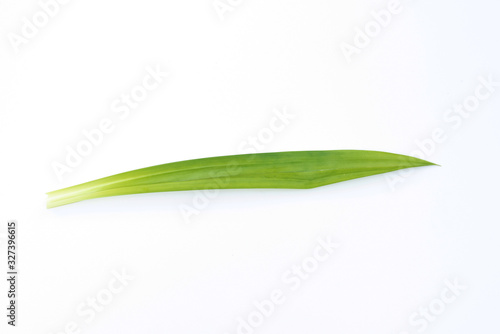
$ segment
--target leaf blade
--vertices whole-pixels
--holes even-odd
[[[93,198],[152,192],[196,190],[215,188],[223,189],[271,188],[306,189],[406,168],[436,165],[427,161],[409,156],[377,151],[353,150],[331,150],[329,151],[294,151],[235,155],[189,160],[148,167],[114,175],[48,193],[47,207],[51,208]]]

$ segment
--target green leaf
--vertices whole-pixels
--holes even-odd
[[[112,196],[156,192],[214,189],[272,188],[308,189],[357,178],[384,173],[406,168],[433,165],[435,164],[413,157],[384,152],[357,150],[332,150],[328,151],[300,151],[235,155],[197,159],[170,163],[134,170],[47,193],[47,209],[89,199]]]

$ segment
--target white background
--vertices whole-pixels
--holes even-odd
[[[18,327],[6,326],[6,280],[0,280],[1,333],[72,333],[64,327],[78,326],[74,333],[386,333],[499,333],[500,303],[498,176],[500,85],[464,119],[446,122],[447,110],[473,96],[481,77],[500,81],[499,6],[496,1],[455,1],[402,0],[401,11],[348,62],[341,49],[342,42],[353,45],[357,29],[374,20],[369,12],[387,9],[389,1],[329,1],[253,0],[235,1],[222,20],[210,1],[73,1],[63,5],[49,21],[15,50],[10,40],[14,34],[21,36],[23,25],[42,9],[36,0],[1,0],[0,5],[1,34],[0,75],[1,233],[5,233],[7,219],[17,219],[19,226],[19,292]],[[223,190],[188,221],[181,215],[181,207],[192,205],[197,192],[159,193],[92,200],[50,210],[45,209],[46,192],[101,177],[146,166],[194,158],[234,154],[252,137],[264,132],[277,111],[285,109],[295,117],[258,151],[361,149],[413,154],[423,140],[428,146],[424,158],[443,166],[414,169],[407,178],[395,172],[309,190]],[[94,129],[106,117],[116,126],[88,156],[59,180],[51,165],[65,161],[67,146],[75,148],[85,138],[82,131]],[[111,109],[112,102],[142,82],[148,66],[168,71],[168,77],[123,121]],[[319,239],[331,238],[341,246],[294,290],[281,277],[312,255]],[[114,273],[123,271],[134,277],[92,320],[77,313],[77,307],[91,298],[105,295]],[[281,290],[286,298],[258,327],[238,331],[239,317],[246,320],[256,309],[253,302],[269,299],[273,290]],[[410,317],[438,304],[447,279],[467,287],[431,320],[411,324]],[[440,143],[427,141],[437,129],[445,134]],[[1,267],[5,268],[5,240],[1,240]]]

